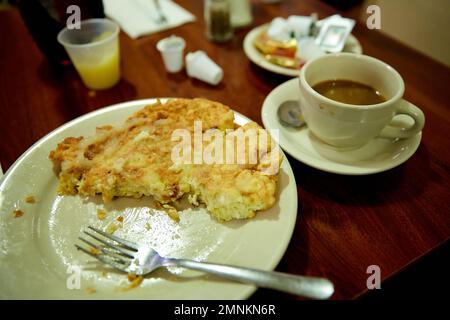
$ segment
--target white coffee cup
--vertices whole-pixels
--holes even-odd
[[[325,143],[339,148],[354,148],[362,146],[377,136],[385,138],[409,138],[419,133],[423,128],[425,120],[423,112],[417,107],[403,99],[404,89],[404,83],[399,73],[387,64],[375,58],[364,55],[358,55],[350,53],[338,53],[323,56],[308,62],[302,69],[300,73],[300,106],[305,120],[311,132]],[[316,92],[313,88],[316,84],[328,80],[350,80],[368,85],[379,91],[386,98],[385,102],[372,105],[352,105],[332,100]],[[403,114],[413,117],[414,125],[409,128],[401,128],[390,125],[394,115]]]

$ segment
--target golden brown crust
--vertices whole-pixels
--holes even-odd
[[[172,140],[172,133],[177,129],[194,130],[194,122],[201,121],[203,132],[209,129],[217,129],[225,135],[227,129],[235,129],[234,114],[228,107],[222,104],[203,99],[174,99],[163,104],[159,103],[147,106],[127,119],[122,127],[103,126],[96,129],[96,135],[90,138],[65,138],[49,156],[53,162],[60,181],[59,190],[61,194],[90,196],[101,194],[106,203],[117,196],[139,197],[152,196],[161,203],[171,203],[186,194],[190,195],[194,203],[198,201],[205,203],[209,211],[219,220],[226,220],[253,217],[256,211],[270,208],[275,202],[277,175],[266,175],[262,173],[260,163],[197,165],[174,165],[171,155],[176,142]],[[260,128],[255,122],[242,127],[242,130],[256,129]],[[248,148],[247,153],[258,151]],[[266,152],[271,153],[271,145]]]

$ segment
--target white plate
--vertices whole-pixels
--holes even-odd
[[[294,77],[298,76],[299,70],[287,68],[268,62],[261,53],[257,50],[253,44],[255,39],[266,29],[267,29],[269,24],[265,24],[251,30],[246,36],[244,40],[244,51],[247,56],[252,62],[266,70],[279,74]],[[346,44],[343,51],[358,54],[362,54],[362,48],[358,40],[351,33]]]
[[[306,126],[300,129],[290,128],[281,125],[277,116],[277,107],[286,100],[298,100],[299,88],[298,79],[291,79],[275,88],[265,99],[262,109],[262,120],[266,129],[271,130],[279,130],[279,137],[274,137],[282,148],[294,158],[312,167],[328,172],[349,175],[363,175],[372,174],[388,170],[401,164],[410,158],[415,152],[420,144],[422,134],[420,133],[410,139],[394,140],[375,138],[360,149],[345,151],[339,150],[325,144],[311,134],[310,130]],[[396,116],[395,120],[399,126],[406,126],[410,124],[411,118],[404,116]]]
[[[195,272],[181,269],[159,270],[144,280],[140,287],[125,292],[119,289],[128,284],[127,276],[111,272],[104,276],[97,270],[89,270],[91,258],[75,249],[74,245],[82,231],[88,225],[103,226],[119,215],[125,216],[124,226],[115,233],[129,239],[151,244],[162,254],[172,256],[272,270],[277,266],[285,251],[292,235],[297,216],[297,196],[295,179],[288,161],[284,160],[281,169],[279,185],[279,200],[272,209],[258,213],[256,218],[246,221],[235,221],[221,224],[212,219],[204,208],[186,209],[180,213],[181,221],[177,224],[160,211],[148,208],[151,204],[151,199],[117,199],[108,206],[108,218],[102,222],[96,218],[96,208],[104,206],[100,198],[85,200],[77,196],[56,196],[57,180],[47,154],[66,136],[92,135],[96,126],[107,124],[118,125],[129,115],[148,104],[154,103],[156,99],[150,99],[119,104],[87,114],[60,127],[39,141],[17,160],[0,181],[0,299],[186,299],[245,299],[255,291],[255,287],[221,280]],[[76,285],[76,267],[82,267],[81,290],[68,290],[66,281]],[[235,112],[235,122],[241,125],[251,120]],[[36,204],[26,204],[23,198],[32,194],[38,199]],[[13,209],[21,209],[26,214],[19,218],[13,218]],[[85,288],[94,288],[97,292],[89,294]],[[148,222],[151,230],[145,229]],[[68,273],[68,267],[75,267]]]

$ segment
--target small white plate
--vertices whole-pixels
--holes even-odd
[[[294,158],[314,168],[328,172],[349,175],[368,175],[388,170],[401,164],[410,158],[415,152],[420,144],[422,133],[418,134],[412,138],[392,140],[380,138],[375,138],[359,149],[345,151],[334,148],[324,143],[314,136],[306,126],[299,129],[286,127],[280,124],[277,115],[277,107],[286,100],[299,100],[299,86],[298,79],[291,79],[275,88],[265,99],[262,109],[262,121],[267,130],[278,130],[280,136],[273,135],[281,147]],[[395,116],[396,125],[403,126],[408,126],[412,120],[408,117]]]
[[[162,211],[155,209],[150,198],[135,199],[119,198],[106,206],[108,213],[106,220],[100,221],[96,216],[96,209],[104,207],[100,197],[85,199],[78,196],[58,196],[56,192],[58,182],[47,154],[66,136],[92,135],[97,126],[108,124],[117,125],[134,112],[157,100],[150,99],[124,103],[95,111],[72,121],[55,130],[39,141],[20,157],[0,180],[0,299],[245,299],[255,291],[255,287],[222,280],[197,272],[176,268],[158,270],[145,279],[139,287],[125,292],[119,289],[129,284],[126,275],[110,272],[104,275],[87,262],[93,259],[75,249],[74,245],[86,226],[91,225],[103,228],[121,214],[125,219],[123,225],[115,234],[128,239],[149,244],[164,255],[271,270],[275,268],[286,250],[294,229],[297,213],[297,192],[295,179],[286,157],[281,167],[278,201],[271,209],[259,213],[253,220],[219,223],[212,219],[204,208],[188,208],[180,212],[180,223],[175,223]],[[81,268],[81,290],[69,290],[66,283],[76,286],[78,266]],[[251,120],[235,112],[235,123],[242,125]],[[34,204],[28,204],[23,200],[29,195],[34,195],[38,201]],[[25,214],[19,218],[13,218],[14,209],[21,209]],[[88,294],[91,289],[96,289],[95,293]]]
[[[244,45],[244,51],[247,56],[252,62],[266,70],[279,74],[294,77],[298,76],[299,70],[287,68],[271,63],[265,59],[263,55],[257,50],[253,44],[255,39],[266,29],[268,28],[269,24],[264,24],[249,31],[244,40],[243,47]],[[357,38],[350,34],[346,44],[343,51],[346,52],[358,54],[362,54],[363,50]]]

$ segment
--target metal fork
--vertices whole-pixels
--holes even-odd
[[[155,7],[158,15],[158,19],[155,21],[159,24],[166,24],[168,21],[165,15],[164,14],[160,4],[159,0],[153,0],[154,4]]]
[[[333,284],[327,279],[323,278],[304,276],[300,276],[277,272],[271,272],[254,269],[221,264],[216,264],[183,259],[178,259],[163,257],[150,247],[137,244],[110,234],[90,226],[89,225],[88,230],[83,231],[85,235],[90,236],[89,240],[79,236],[80,240],[92,248],[88,249],[81,247],[83,246],[74,245],[80,250],[94,258],[111,267],[120,271],[137,275],[146,275],[161,267],[169,267],[176,266],[201,271],[232,280],[243,283],[252,284],[257,286],[281,291],[305,297],[316,299],[327,299],[333,294],[334,290]]]

